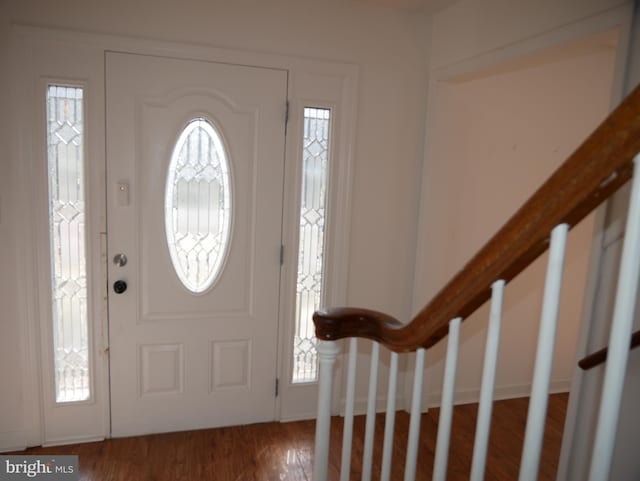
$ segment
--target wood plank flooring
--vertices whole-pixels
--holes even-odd
[[[47,448],[33,448],[16,454],[79,454],[80,479],[84,481],[263,481],[309,481],[312,477],[314,421],[271,423],[106,440],[102,442]],[[529,398],[495,402],[486,475],[486,481],[517,480]],[[477,405],[469,404],[455,407],[449,461],[448,481],[467,480],[470,470]],[[559,394],[550,396],[539,480],[555,480],[568,394]],[[417,480],[431,480],[437,428],[438,409],[433,409],[422,416]],[[396,420],[396,436],[391,479],[402,480],[409,415],[399,411]],[[351,480],[360,480],[364,425],[364,415],[355,419]],[[330,480],[338,480],[339,474],[342,418],[332,418],[332,449],[330,455]],[[374,455],[374,480],[379,479],[384,418],[381,414],[376,418],[376,439]]]

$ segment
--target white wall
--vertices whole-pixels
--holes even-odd
[[[0,120],[0,273],[0,328],[0,386],[2,386],[0,397],[0,445],[13,445],[16,438],[22,437],[22,431],[29,422],[22,408],[23,400],[23,389],[21,376],[16,374],[23,364],[23,358],[18,341],[21,335],[21,325],[18,313],[16,279],[19,267],[15,255],[15,246],[20,240],[15,237],[12,229],[14,212],[11,195],[12,178],[14,173],[10,159],[9,136],[11,121],[8,115],[1,115]],[[8,32],[3,27],[0,31],[0,73],[8,72]],[[8,98],[6,76],[0,74],[0,105],[8,105]],[[6,5],[0,2],[0,18],[6,18]]]
[[[419,310],[470,258],[599,123],[609,111],[615,62],[616,35],[609,33],[596,38],[536,51],[548,42],[533,37],[604,8],[606,2],[471,2],[463,1],[434,17],[431,59],[434,79],[431,84],[416,266],[414,310]],[[538,328],[546,255],[507,286],[496,386],[497,397],[511,397],[529,394]],[[593,225],[590,218],[571,232],[552,380],[552,390],[568,390],[575,361],[575,354]],[[463,324],[456,390],[456,402],[477,401],[488,314],[487,304]],[[426,390],[430,404],[439,403],[444,356],[444,342],[427,355]],[[513,57],[506,61],[500,51],[508,48]]]
[[[131,36],[324,59],[355,64],[360,68],[356,142],[353,147],[355,168],[352,202],[351,257],[349,265],[348,304],[380,309],[402,318],[409,316],[412,286],[419,170],[422,155],[429,35],[429,20],[424,16],[342,1],[313,2],[305,0],[236,1],[194,0],[175,2],[167,0],[113,1],[62,0],[55,2],[4,0],[0,4],[0,105],[8,105],[8,73],[12,68],[6,57],[9,23],[16,23]],[[0,433],[26,430],[36,418],[35,410],[21,405],[23,400],[34,395],[25,392],[20,377],[24,369],[20,347],[25,342],[21,331],[29,306],[18,306],[11,280],[19,276],[20,268],[15,259],[15,245],[29,239],[18,239],[14,232],[17,225],[5,212],[18,212],[19,206],[12,200],[10,172],[13,164],[6,148],[1,148],[2,163],[2,209],[0,266],[3,270],[0,293],[2,335],[0,339],[0,381],[3,387],[0,396]],[[0,145],[8,148],[10,135],[16,134],[8,128],[10,120],[2,116],[0,134]]]

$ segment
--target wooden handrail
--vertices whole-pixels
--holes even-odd
[[[608,354],[608,348],[604,348],[589,355],[585,357],[578,362],[579,367],[584,370],[588,370],[601,364],[606,362]],[[630,344],[630,350],[640,346],[640,330],[632,334]]]
[[[317,337],[322,340],[334,340],[350,337],[362,337],[376,340],[395,352],[412,351],[420,347],[430,347],[446,336],[449,321],[456,317],[466,318],[490,298],[490,285],[499,278],[509,282],[547,249],[551,230],[557,225],[563,223],[574,226],[630,179],[633,167],[633,157],[640,152],[640,85],[623,101],[466,265],[409,323],[404,324],[388,315],[364,309],[348,308],[322,308],[313,315]]]

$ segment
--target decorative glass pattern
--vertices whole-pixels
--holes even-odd
[[[52,270],[52,298],[54,361],[56,402],[62,403],[87,400],[90,396],[86,259],[85,254],[85,212],[84,183],[83,88],[49,84],[47,91],[47,119],[50,239]]]
[[[202,293],[213,285],[221,272],[230,242],[230,230],[232,211],[229,165],[225,149],[218,133],[213,125],[205,118],[196,118],[189,122],[180,135],[173,151],[168,171],[165,199],[165,223],[168,246],[172,262],[177,275],[185,287],[193,293]]]
[[[293,383],[311,382],[316,381],[318,376],[316,341],[312,318],[313,313],[319,308],[322,294],[323,278],[324,235],[327,190],[330,126],[330,109],[304,108],[304,122],[300,221],[296,301],[296,315],[294,341],[293,375],[292,379]]]

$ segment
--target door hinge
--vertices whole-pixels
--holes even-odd
[[[284,246],[285,245],[281,244],[280,249],[280,265],[282,266],[284,263]]]
[[[277,377],[275,380],[275,397],[278,397],[279,393],[279,380]]]
[[[285,126],[287,125],[289,120],[289,116],[290,104],[288,100],[286,102],[285,119]]]

